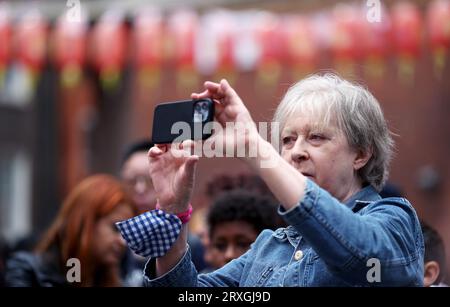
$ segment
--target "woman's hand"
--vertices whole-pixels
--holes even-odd
[[[226,80],[221,80],[221,83],[205,82],[205,91],[199,94],[195,93],[190,96],[194,99],[209,98],[215,100],[215,114],[216,120],[221,126],[225,128],[227,123],[241,124],[245,127],[245,131],[234,131],[237,129],[225,129],[213,135],[208,141],[212,140],[216,144],[223,144],[223,149],[224,153],[235,153],[236,149],[244,149],[246,153],[246,158],[245,160],[252,168],[266,183],[270,189],[287,210],[297,205],[299,200],[303,198],[306,181],[305,177],[281,157],[271,144],[263,139],[259,134],[249,112],[240,98],[237,94],[231,87]],[[255,153],[255,156],[249,155],[247,153]]]
[[[194,182],[194,178],[196,166],[199,156],[189,154],[194,143],[189,140],[180,144],[164,145],[156,145],[150,149],[148,154],[149,160],[149,171],[158,198],[158,202],[161,208],[167,212],[176,214],[187,210],[192,193]]]
[[[221,145],[223,149],[223,153],[235,153],[236,149],[248,151],[249,146],[256,146],[259,135],[255,124],[248,110],[238,95],[225,79],[222,79],[220,83],[216,83],[208,81],[204,83],[205,91],[201,93],[194,93],[190,96],[194,99],[211,98],[215,103],[215,119],[222,126],[222,131],[216,131],[212,137],[207,141],[212,144]],[[233,127],[226,130],[228,122],[228,129],[231,123]]]

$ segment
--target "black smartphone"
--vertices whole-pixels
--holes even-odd
[[[153,118],[152,141],[157,144],[162,144],[183,141],[187,139],[196,140],[204,140],[211,136],[211,129],[204,129],[206,124],[214,120],[214,103],[210,98],[205,99],[177,101],[158,104],[155,108]]]

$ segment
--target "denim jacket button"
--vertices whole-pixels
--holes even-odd
[[[303,257],[303,252],[300,250],[299,250],[295,252],[294,259],[297,261],[301,260]]]

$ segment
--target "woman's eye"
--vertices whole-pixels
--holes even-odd
[[[310,140],[314,141],[318,141],[325,140],[325,136],[321,134],[311,134],[309,137]]]
[[[291,137],[283,137],[282,139],[282,143],[285,145],[290,144],[293,140],[293,138]]]

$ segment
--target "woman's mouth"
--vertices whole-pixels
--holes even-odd
[[[311,178],[314,176],[310,174],[311,173],[301,172],[301,174],[307,177]]]

